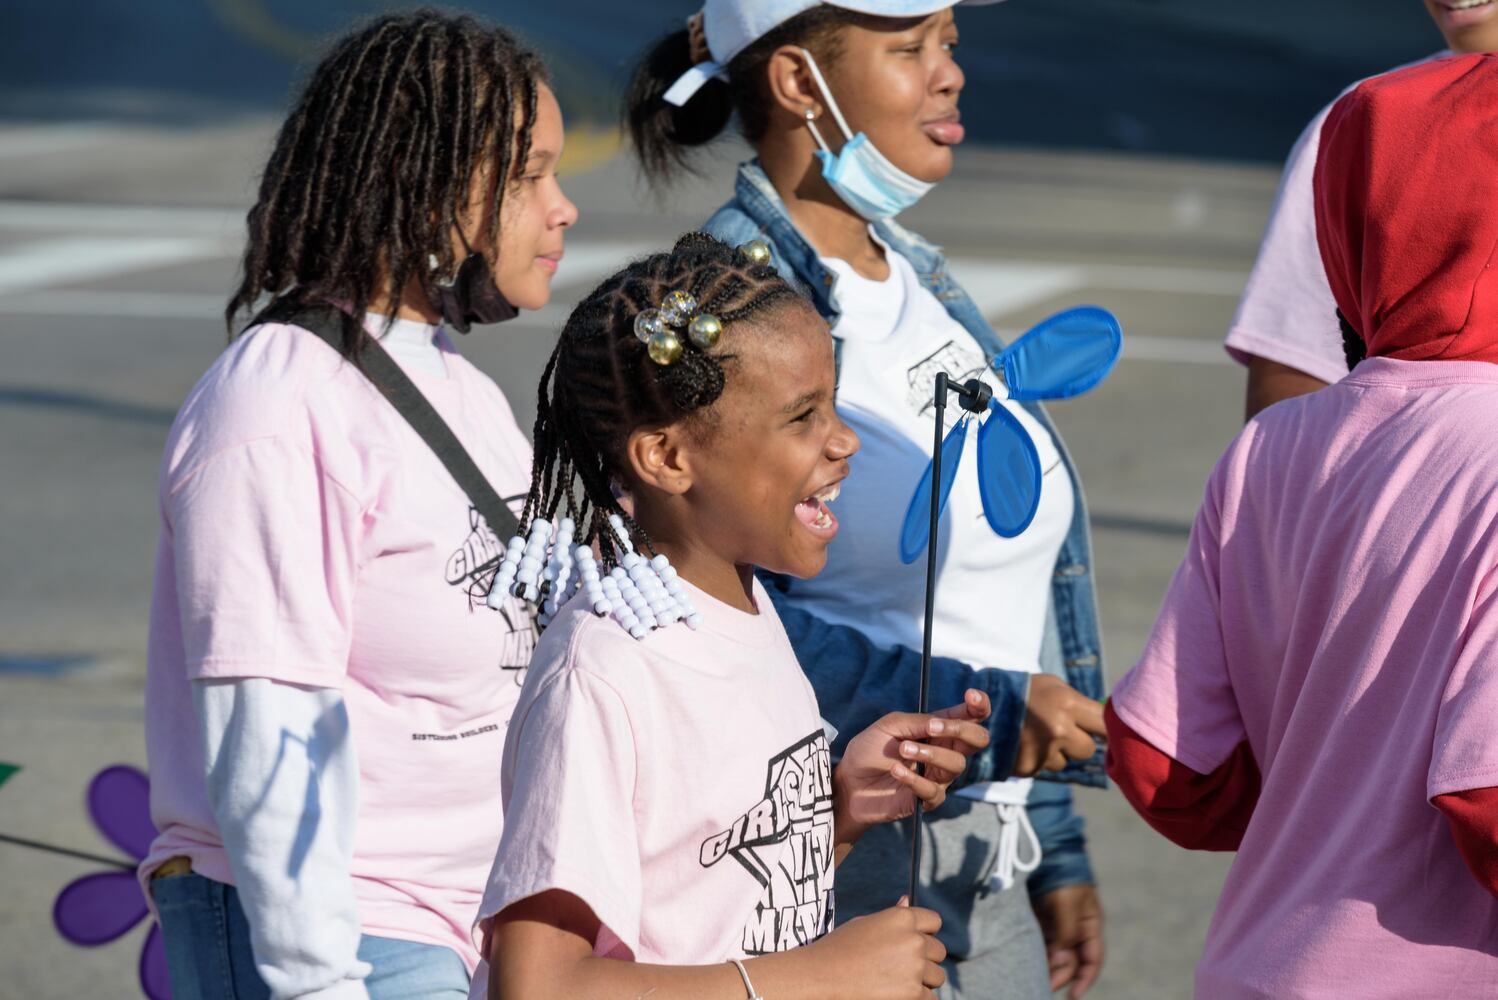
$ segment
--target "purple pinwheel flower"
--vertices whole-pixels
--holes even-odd
[[[126,870],[102,872],[77,878],[63,889],[55,903],[52,917],[60,934],[71,943],[82,946],[98,946],[120,938],[148,916],[148,908],[132,865]],[[93,778],[87,794],[88,811],[96,827],[107,839],[137,863],[145,857],[157,832],[149,815],[149,783],[145,774],[132,767],[117,764],[102,771]],[[146,939],[139,963],[139,977],[144,994],[152,1000],[171,1000],[164,947],[159,926],[153,925]]]

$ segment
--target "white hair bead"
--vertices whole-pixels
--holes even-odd
[[[569,600],[581,593],[593,614],[612,618],[633,637],[642,638],[652,630],[683,621],[695,629],[702,621],[691,604],[677,572],[663,553],[649,556],[635,549],[625,518],[617,513],[608,516],[610,530],[594,541],[616,565],[604,572],[591,545],[577,543],[577,525],[571,517],[534,518],[527,533],[509,538],[495,571],[494,582],[486,602],[498,609],[510,594],[539,605],[537,620],[543,627],[555,620]]]
[[[647,601],[631,581],[626,578],[620,584],[621,597],[635,617],[647,628],[654,628],[658,626],[654,616],[651,612]]]
[[[572,541],[575,526],[571,518],[563,518],[559,524],[556,540],[551,552],[551,557],[546,566],[544,578],[548,586],[548,603],[552,605],[550,615],[555,615],[555,609],[565,602],[572,582],[572,573],[574,564]]]
[[[524,600],[532,600],[539,595],[539,578],[542,567],[541,560],[528,550],[526,554],[520,561],[519,568],[516,574],[516,582],[514,588],[514,594]]]
[[[617,621],[636,639],[642,638],[648,630],[644,624],[634,612],[626,605],[621,602],[615,605],[613,613]]]
[[[609,515],[608,521],[612,528],[624,553],[634,553],[634,547],[624,523],[623,517],[616,513]]]

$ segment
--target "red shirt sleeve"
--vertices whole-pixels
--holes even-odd
[[[1432,801],[1445,817],[1451,829],[1458,848],[1477,881],[1490,892],[1498,897],[1498,787],[1484,787],[1436,796]]]
[[[1126,799],[1150,826],[1176,844],[1189,850],[1234,851],[1239,847],[1261,790],[1261,776],[1247,741],[1240,743],[1226,761],[1210,774],[1202,775],[1163,753],[1123,722],[1110,704],[1104,707],[1109,742],[1106,757],[1107,774],[1116,782]],[[1498,856],[1490,836],[1487,850],[1498,872]],[[1489,831],[1498,828],[1498,811],[1494,811]]]

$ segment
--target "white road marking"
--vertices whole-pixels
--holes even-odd
[[[948,263],[951,274],[970,296],[983,314],[992,319],[1035,306],[1081,287],[1085,275],[1081,268],[1069,265],[1021,261],[998,261],[967,258],[951,258]]]
[[[1084,282],[1087,286],[1111,290],[1133,290],[1159,293],[1215,295],[1236,298],[1241,295],[1248,276],[1247,272],[1211,269],[1161,266],[1106,265],[1089,265],[1084,268]]]
[[[91,233],[141,233],[200,234],[242,241],[245,230],[246,209],[207,208],[36,201],[14,199],[0,201],[0,228],[44,232],[82,230]]]
[[[103,317],[149,319],[177,319],[221,322],[228,296],[187,293],[79,290],[70,289],[62,292],[26,292],[0,297],[0,315],[27,316]]]
[[[1233,365],[1237,363],[1228,355],[1221,341],[1192,338],[1139,335],[1132,336],[1125,332],[1121,360],[1135,362],[1159,362],[1214,365]]]
[[[0,129],[0,160],[73,151],[119,137],[122,133],[120,129],[103,123],[80,122],[60,125],[23,126]]]
[[[577,297],[590,293],[601,280],[621,269],[632,260],[666,248],[647,243],[584,240],[580,241],[569,240],[555,280],[557,287],[586,286]]]
[[[220,322],[225,299],[217,295],[172,292],[76,290],[42,292],[47,286],[69,284],[237,253],[236,242],[221,235],[227,225],[243,225],[239,214],[213,209],[106,206],[0,201],[0,228],[61,229],[76,226],[103,233],[153,231],[175,232],[176,236],[75,236],[12,246],[0,253],[0,314],[16,316],[112,317]],[[1247,277],[1243,272],[1164,266],[1109,265],[953,258],[948,266],[987,317],[1000,324],[1006,316],[1088,290],[1238,296]],[[543,311],[525,315],[520,322],[528,327],[558,331],[575,303],[604,277],[657,247],[644,242],[571,241],[557,276],[558,295]],[[1233,363],[1216,340],[1126,334],[1122,361],[1216,365]]]
[[[152,268],[219,256],[222,252],[219,241],[198,237],[116,237],[95,236],[62,238],[10,246],[0,251],[0,295],[62,284],[75,284]]]

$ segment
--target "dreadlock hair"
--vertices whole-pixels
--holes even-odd
[[[1354,328],[1339,308],[1336,313],[1342,336],[1342,342],[1345,360],[1350,372],[1357,364],[1366,359],[1367,353],[1367,345],[1361,336]]]
[[[429,277],[435,256],[437,274],[452,275],[456,266],[450,235],[467,213],[472,183],[481,178],[493,188],[493,207],[487,231],[477,236],[475,249],[496,249],[502,201],[514,169],[528,159],[539,89],[548,80],[539,56],[502,28],[425,9],[378,17],[337,42],[316,69],[280,132],[262,177],[258,200],[247,216],[249,238],[243,258],[241,283],[227,304],[225,318],[232,337],[235,318],[264,295],[294,295],[301,300],[331,300],[346,305],[342,349],[355,359],[366,339],[361,318],[373,302],[396,314],[409,279]]]
[[[526,533],[533,518],[570,517],[577,526],[575,544],[599,543],[606,566],[615,561],[609,515],[619,515],[634,539],[654,554],[649,537],[620,505],[616,489],[627,469],[625,449],[630,433],[641,426],[668,424],[687,417],[706,418],[725,388],[726,374],[738,358],[730,350],[730,332],[735,325],[784,304],[811,305],[768,265],[755,265],[726,244],[701,232],[682,236],[671,252],[656,254],[632,263],[605,281],[573,310],[546,366],[539,385],[531,488],[521,517],[521,535]],[[710,350],[699,349],[683,336],[683,354],[671,365],[656,364],[634,331],[634,318],[643,310],[657,307],[671,290],[688,291],[698,303],[697,312],[717,315],[725,330],[720,341]]]
[[[660,192],[682,173],[696,173],[695,152],[720,136],[736,113],[742,136],[753,145],[769,130],[771,98],[766,71],[771,55],[782,46],[793,45],[811,50],[825,72],[842,57],[841,29],[853,24],[876,24],[886,20],[823,3],[785,21],[743,50],[727,66],[728,81],[710,80],[681,108],[665,102],[662,95],[693,65],[690,30],[682,29],[660,37],[637,63],[623,100],[622,122],[630,137],[640,168],[653,188]]]

